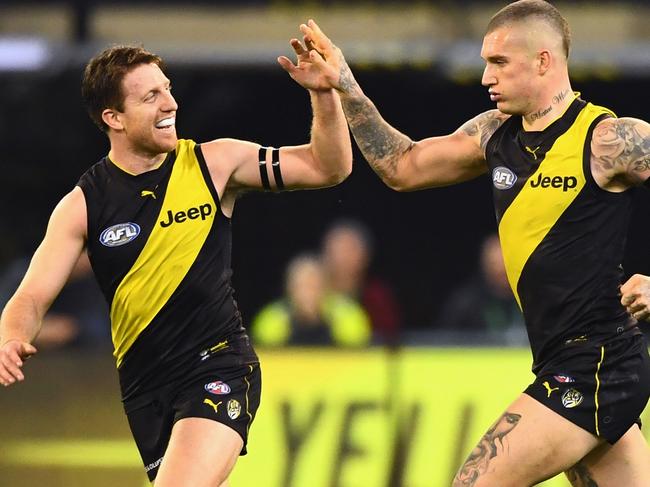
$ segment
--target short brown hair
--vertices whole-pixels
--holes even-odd
[[[106,49],[89,61],[84,71],[81,90],[82,98],[91,119],[102,131],[107,132],[108,128],[102,118],[102,112],[107,108],[114,108],[120,111],[123,110],[124,95],[122,91],[122,80],[127,73],[136,67],[143,64],[156,64],[162,69],[163,63],[160,57],[138,46],[114,46]]]
[[[490,21],[487,28],[487,34],[502,26],[534,18],[540,19],[544,21],[554,29],[562,38],[564,54],[568,60],[571,38],[569,27],[567,21],[561,14],[558,9],[545,0],[520,0],[506,6],[494,15]]]

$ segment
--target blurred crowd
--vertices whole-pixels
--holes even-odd
[[[373,272],[374,238],[367,226],[360,221],[348,219],[334,222],[324,233],[318,249],[296,255],[287,264],[283,279],[282,294],[253,313],[248,326],[253,343],[261,347],[309,346],[365,347],[371,345],[395,346],[409,342],[409,326],[404,323],[398,294],[389,279]],[[429,323],[419,327],[420,335],[430,332],[435,337],[427,344],[436,344],[435,336],[445,344],[482,343],[508,345],[526,345],[526,337],[523,319],[509,287],[498,237],[493,233],[483,240],[474,275],[455,289],[449,289],[449,294],[438,307],[441,311],[432,316]],[[43,326],[35,345],[42,349],[97,346],[110,346],[110,326],[107,305],[94,279],[88,257],[83,254],[68,282],[44,319]],[[28,259],[17,259],[0,276],[0,307],[4,305],[17,287],[28,266]]]
[[[44,318],[41,330],[34,344],[39,350],[54,349],[72,347],[109,346],[111,337],[108,307],[94,278],[87,254],[83,253],[72,272],[68,281]],[[14,293],[28,268],[29,262],[27,258],[15,259],[0,277],[0,308],[4,308],[5,304]]]

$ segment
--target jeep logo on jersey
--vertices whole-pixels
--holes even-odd
[[[197,207],[192,207],[185,211],[179,211],[174,213],[170,210],[167,211],[166,218],[159,223],[163,227],[168,227],[174,223],[181,223],[187,220],[194,220],[200,217],[204,221],[208,216],[212,214],[212,208],[211,204],[207,203]]]
[[[544,176],[541,172],[535,180],[531,180],[530,183],[531,187],[535,188],[539,187],[546,188],[550,187],[555,188],[562,188],[563,192],[565,192],[569,189],[575,188],[577,185],[577,178],[573,176]]]
[[[102,231],[99,238],[100,243],[108,247],[114,247],[124,245],[135,239],[140,234],[140,226],[134,223],[128,222],[130,223],[122,223],[111,226]]]
[[[512,188],[517,180],[517,176],[507,167],[499,166],[494,169],[492,173],[493,183],[496,188],[500,190],[504,190]]]

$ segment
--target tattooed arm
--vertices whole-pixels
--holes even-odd
[[[354,137],[362,153],[371,166],[387,185],[399,191],[407,191],[430,187],[444,186],[468,180],[486,172],[485,149],[488,140],[507,117],[496,110],[485,112],[467,122],[452,134],[444,136],[426,138],[420,141],[414,141],[394,128],[383,119],[374,105],[360,90],[358,94],[343,94],[341,98],[345,114]]]
[[[408,191],[428,187],[443,186],[471,179],[486,171],[484,151],[488,140],[494,132],[508,118],[497,110],[488,111],[474,118],[450,135],[414,141],[393,127],[384,120],[373,103],[364,93],[355,79],[340,50],[325,36],[316,23],[311,20],[301,26],[306,42],[315,52],[315,63],[329,80],[331,86],[339,91],[345,115],[353,135],[362,153],[373,169],[388,186],[399,191]]]
[[[600,122],[594,130],[591,145],[591,164],[592,172],[597,183],[604,189],[615,192],[620,192],[632,186],[643,184],[650,179],[650,124],[641,120],[630,118],[610,118]]]
[[[591,145],[591,165],[592,173],[597,183],[604,189],[615,192],[623,191],[628,188],[650,182],[650,124],[641,120],[630,118],[624,118],[616,119],[612,118],[600,122],[594,130]],[[621,303],[632,317],[638,320],[650,320],[650,276],[635,274],[621,286]]]

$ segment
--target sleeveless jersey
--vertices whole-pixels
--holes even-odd
[[[593,178],[590,167],[592,132],[598,121],[615,115],[610,111],[576,98],[562,116],[543,131],[529,132],[523,130],[522,116],[512,116],[493,134],[486,147],[486,157],[492,177],[494,201],[507,275],[516,299],[523,313],[533,354],[533,372],[538,373],[547,362],[562,351],[563,347],[576,342],[603,341],[634,326],[619,301],[618,290],[623,276],[622,261],[631,207],[631,192],[613,193],[601,189]]]
[[[85,196],[88,216],[88,253],[96,278],[109,304],[114,352],[119,371],[123,400],[183,376],[203,353],[232,336],[244,333],[240,314],[234,300],[230,280],[231,229],[229,219],[220,211],[219,196],[213,184],[199,146],[188,140],[179,140],[175,151],[169,153],[160,168],[134,176],[120,169],[106,157],[89,169],[78,182]],[[257,361],[251,348],[250,361]]]

